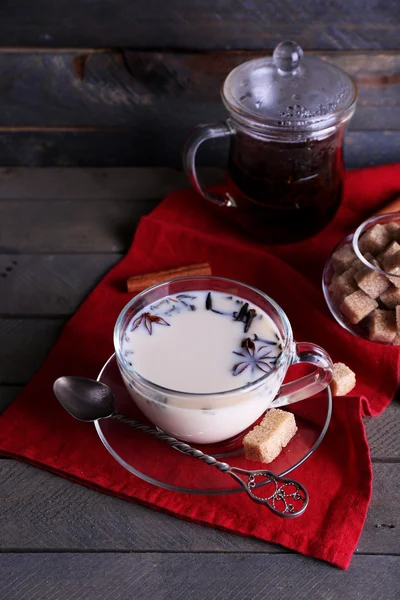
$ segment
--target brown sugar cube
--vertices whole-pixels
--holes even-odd
[[[400,289],[395,287],[391,287],[385,291],[380,295],[380,299],[385,306],[390,309],[394,309],[396,306],[400,305]]]
[[[361,290],[363,291],[369,296],[374,299],[378,297],[390,287],[390,282],[386,276],[365,266],[358,269],[354,275],[354,278]],[[372,263],[375,267],[378,263],[372,259]]]
[[[271,463],[280,453],[282,448],[286,446],[295,434],[297,430],[295,419],[293,414],[279,409],[270,409],[260,424],[247,433],[243,439],[244,451],[247,459],[265,463]]]
[[[400,251],[392,255],[385,258],[383,265],[385,270],[388,274],[392,274],[398,277],[388,277],[395,287],[400,288]]]
[[[400,229],[400,225],[396,222],[390,222],[384,225],[384,226],[391,236],[392,238],[398,235],[399,232],[397,231]]]
[[[400,246],[396,243],[398,242],[393,242],[390,246],[394,249],[390,250],[388,247],[388,252],[385,252],[382,258],[382,263],[385,270],[387,270],[391,268],[396,267],[400,265]],[[398,251],[394,245],[399,246],[399,250]]]
[[[361,267],[366,266],[357,256],[353,262],[351,269],[352,267],[354,273]],[[368,261],[369,263],[373,264],[377,264],[377,260],[376,259],[373,255],[368,252],[364,254],[363,255],[364,259]]]
[[[392,239],[396,240],[396,241],[400,242],[400,226],[396,231],[392,232],[391,235]]]
[[[395,311],[396,324],[397,328],[398,335],[400,335],[400,306],[396,306]]]
[[[392,343],[392,345],[396,346],[400,346],[400,336],[398,333],[393,340]]]
[[[346,244],[332,254],[332,262],[335,272],[342,273],[347,269],[351,267],[356,257],[351,244]]]
[[[377,259],[372,254],[368,253],[367,253],[363,255],[367,262],[376,267],[381,268],[381,266]],[[361,260],[357,259],[356,260],[353,264],[354,274],[361,268],[365,267],[366,269],[367,267]]]
[[[377,224],[362,235],[359,240],[359,247],[362,254],[364,254],[368,252],[375,256],[384,250],[389,243],[391,238],[389,233],[383,225]]]
[[[374,257],[371,253],[367,252],[367,253],[363,255],[366,260],[371,263],[374,261],[376,262],[375,258]],[[358,262],[361,266],[363,264],[362,262],[358,260]]]
[[[343,363],[335,363],[333,366],[333,379],[331,383],[331,391],[334,396],[342,396],[347,394],[355,387],[356,383],[356,378],[354,372],[348,367]]]
[[[344,299],[348,295],[352,293],[357,290],[353,275],[356,270],[353,267],[343,272],[341,275],[336,276],[329,287],[329,291],[335,296],[339,299]]]
[[[378,261],[377,256],[376,258],[372,255],[370,253],[366,253],[364,256],[365,259],[371,264],[379,268],[381,268],[380,264]],[[360,265],[361,267],[361,265],[365,266],[363,262],[362,264],[361,261],[358,261]]]
[[[354,324],[358,323],[378,306],[377,302],[371,298],[361,290],[358,290],[351,294],[344,299],[340,307],[341,312],[349,319],[350,323]]]
[[[393,311],[376,309],[371,314],[369,318],[369,340],[384,343],[391,343],[395,337],[397,333],[395,313]]]
[[[378,261],[384,266],[384,265],[388,258],[396,254],[396,253],[400,251],[400,246],[396,241],[392,241],[389,245],[384,252],[377,256]]]

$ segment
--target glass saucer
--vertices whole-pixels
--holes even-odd
[[[135,430],[124,424],[111,418],[97,420],[94,424],[101,441],[116,461],[133,474],[145,481],[168,490],[197,494],[212,495],[243,492],[243,488],[228,475],[206,464],[200,460],[186,455],[174,449],[151,435]],[[295,414],[298,431],[294,437],[275,460],[267,465],[245,459],[241,442],[245,432],[233,439],[213,445],[192,445],[205,453],[209,454],[234,466],[249,470],[267,469],[279,475],[284,476],[290,473],[307,460],[317,448],[325,436],[331,418],[332,406],[332,396],[329,386],[325,391],[311,398],[290,406],[290,411]],[[126,390],[117,365],[115,354],[106,362],[97,379],[110,386],[115,393],[116,412],[133,418],[143,423],[150,424],[147,418],[139,411]]]

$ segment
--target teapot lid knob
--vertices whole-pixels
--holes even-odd
[[[278,70],[283,74],[286,73],[294,73],[298,67],[303,57],[303,50],[295,41],[283,41],[276,46],[273,53],[273,61]]]

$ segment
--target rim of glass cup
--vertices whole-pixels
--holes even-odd
[[[375,266],[367,260],[361,252],[359,246],[359,239],[364,232],[370,228],[369,226],[375,224],[379,224],[392,222],[394,218],[398,221],[400,221],[400,212],[392,212],[371,217],[362,223],[354,232],[352,240],[352,247],[358,259],[367,267],[388,277],[393,277],[398,278],[400,275],[393,274]]]
[[[142,384],[152,388],[162,394],[168,394],[179,397],[192,398],[222,397],[239,395],[257,388],[281,367],[284,361],[287,352],[290,348],[293,342],[293,332],[289,321],[283,309],[271,298],[266,294],[257,288],[233,279],[209,275],[205,276],[192,276],[172,279],[152,286],[144,290],[132,298],[124,307],[120,313],[115,324],[113,337],[115,353],[119,367],[123,369],[124,373],[130,378],[136,379]],[[220,392],[194,393],[196,392],[184,392],[163,387],[145,378],[135,371],[128,371],[124,366],[124,358],[119,338],[123,320],[126,314],[134,304],[144,298],[148,293],[156,290],[173,282],[175,283],[191,281],[211,280],[242,286],[262,297],[263,300],[271,304],[278,314],[282,321],[285,331],[285,336],[284,345],[275,365],[270,371],[254,381],[237,388]]]

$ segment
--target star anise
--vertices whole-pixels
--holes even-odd
[[[242,344],[243,352],[234,352],[234,354],[242,357],[242,360],[233,367],[232,374],[235,376],[240,374],[250,367],[252,373],[256,368],[266,373],[271,370],[276,361],[276,357],[271,354],[271,350],[266,345],[262,345],[257,350],[255,342],[250,338],[246,338]]]
[[[161,317],[156,315],[152,315],[150,312],[145,312],[132,323],[131,331],[133,331],[139,327],[143,323],[150,335],[152,334],[152,329],[153,323],[162,325],[167,326],[171,325]]]

